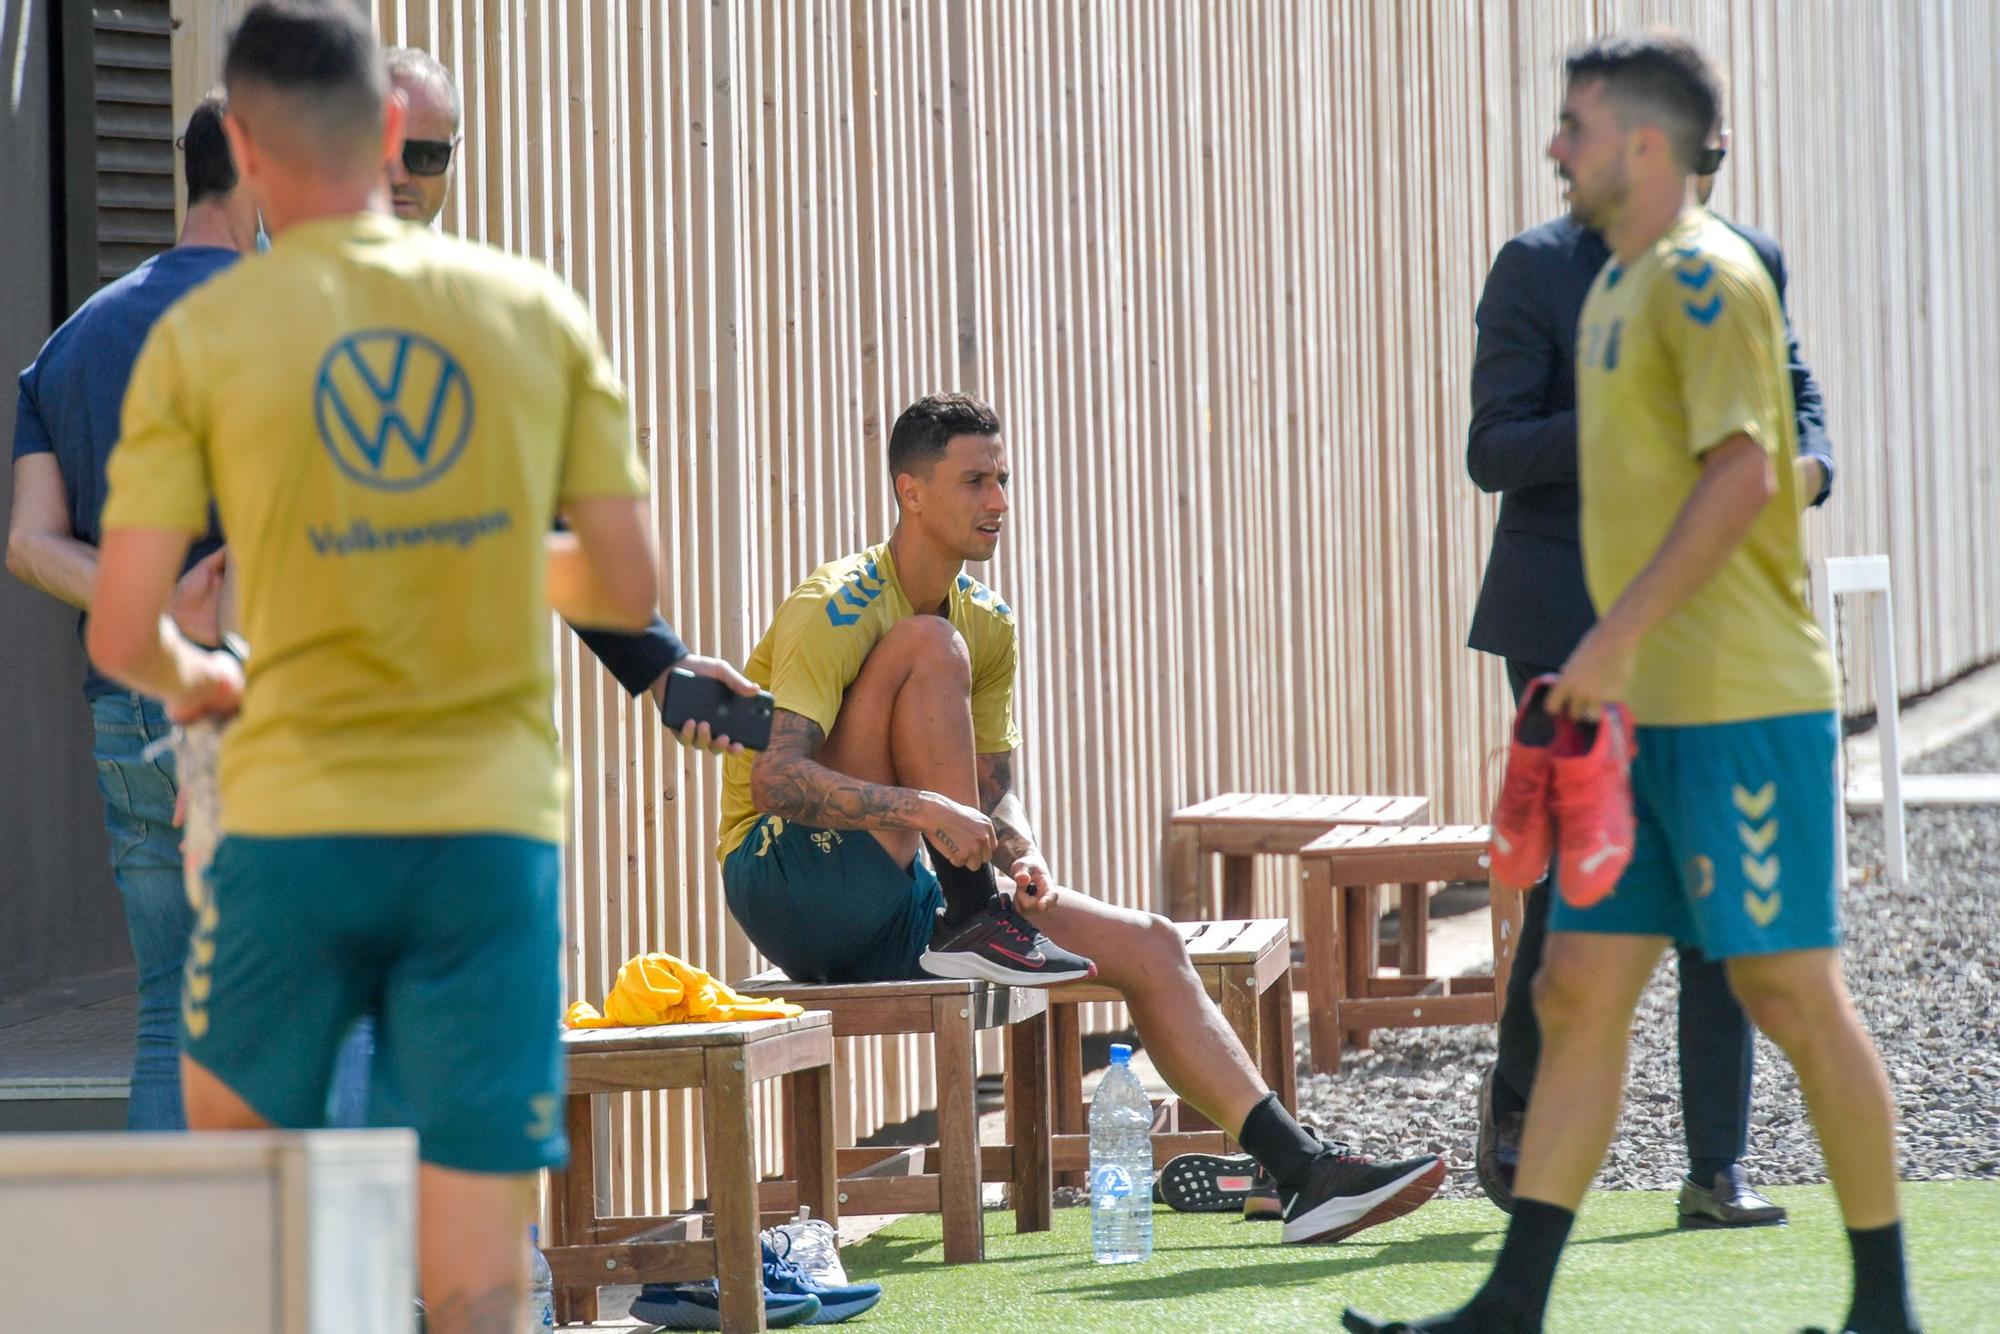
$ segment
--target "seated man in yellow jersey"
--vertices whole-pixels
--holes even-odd
[[[221,759],[222,838],[198,912],[183,1003],[187,1121],[209,1129],[320,1125],[336,1046],[359,1014],[377,1017],[373,1097],[420,1134],[420,1265],[432,1332],[521,1328],[525,1316],[526,1232],[537,1169],[562,1162],[558,868],[566,784],[553,721],[548,613],[620,629],[645,625],[654,605],[654,560],[625,399],[580,300],[542,267],[397,223],[387,215],[382,163],[400,148],[401,116],[367,22],[342,0],[270,0],[251,9],[231,41],[225,69],[234,160],[278,240],[167,311],[137,361],[112,462],[89,651],[105,673],[164,701],[177,720],[240,715],[225,733]],[[190,535],[204,530],[211,497],[231,538],[242,628],[254,646],[246,685],[233,658],[192,648],[160,615]],[[549,536],[559,512],[573,533]]]
[[[1196,978],[1173,923],[1057,886],[1013,783],[1019,735],[1012,705],[1018,655],[1014,611],[962,567],[992,557],[1009,514],[1010,467],[996,414],[968,395],[920,398],[895,422],[887,451],[900,517],[887,542],[821,567],[786,599],[746,667],[749,677],[773,691],[776,709],[769,749],[726,761],[720,853],[730,910],[757,946],[796,979],[854,981],[940,975],[1036,986],[1096,972],[1124,995],[1149,1055],[1175,1090],[1238,1140],[1277,1181],[1288,1241],[1332,1241],[1420,1206],[1443,1181],[1444,1163],[1433,1155],[1379,1165],[1314,1139],[1278,1102]],[[1213,1198],[1216,1159],[1202,1161]]]
[[[1839,959],[1834,855],[1836,684],[1829,650],[1806,605],[1786,322],[1768,273],[1748,243],[1694,201],[1694,169],[1722,104],[1720,78],[1699,50],[1676,33],[1660,30],[1599,40],[1570,54],[1559,127],[1550,145],[1578,220],[1603,236],[1612,253],[1584,303],[1576,342],[1580,526],[1587,581],[1600,617],[1571,654],[1549,696],[1549,710],[1622,726],[1604,706],[1623,700],[1638,725],[1629,810],[1636,823],[1628,867],[1607,896],[1592,898],[1558,872],[1546,956],[1534,984],[1543,1045],[1523,1134],[1510,1227],[1488,1282],[1460,1311],[1411,1323],[1346,1314],[1349,1330],[1515,1334],[1541,1330],[1552,1280],[1573,1219],[1615,1131],[1633,1010],[1666,945],[1681,940],[1722,961],[1749,1016],[1792,1059],[1845,1218],[1854,1265],[1853,1303],[1841,1328],[1851,1334],[1908,1334],[1917,1327],[1904,1272],[1890,1086],[1846,991]],[[1715,1328],[1765,1328],[1755,1312],[1716,1311]],[[1648,1313],[1634,1310],[1616,1328],[1646,1328]]]

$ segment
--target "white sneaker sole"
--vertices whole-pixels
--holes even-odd
[[[1361,1230],[1409,1213],[1428,1200],[1442,1183],[1446,1173],[1442,1158],[1433,1161],[1364,1195],[1334,1197],[1296,1219],[1284,1222],[1283,1241],[1289,1243],[1334,1242]]]
[[[982,980],[1001,985],[1032,987],[1046,987],[1089,978],[1094,974],[1094,965],[1066,970],[1045,969],[1034,971],[1010,969],[1004,965],[977,955],[958,952],[935,952],[926,950],[920,959],[920,966],[934,977],[959,980]]]

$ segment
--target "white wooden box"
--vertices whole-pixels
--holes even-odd
[[[405,1334],[414,1327],[415,1270],[416,1138],[406,1130],[303,1133],[0,1135],[0,1326],[27,1334],[97,1328],[104,1323],[161,1334]]]

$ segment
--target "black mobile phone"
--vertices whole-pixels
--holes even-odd
[[[769,745],[774,705],[771,693],[762,691],[753,696],[742,696],[721,681],[677,668],[669,673],[662,709],[663,722],[677,733],[688,721],[709,723],[712,735],[722,736],[751,750],[762,750]]]

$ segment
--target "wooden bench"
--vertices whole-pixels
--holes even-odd
[[[841,1148],[836,1151],[841,1206],[855,1213],[942,1213],[946,1263],[983,1260],[982,1181],[1009,1183],[1019,1232],[1047,1231],[1051,1224],[1050,1126],[1048,1001],[1045,991],[964,980],[927,979],[863,984],[811,984],[795,982],[774,969],[736,984],[745,994],[780,994],[792,1002],[830,1012],[834,1037],[930,1033],[934,1041],[934,1086],[937,1090],[938,1141],[922,1153],[922,1174],[902,1176],[856,1175],[908,1152],[901,1148]],[[975,1096],[975,1036],[979,1031],[1007,1027],[1007,1102],[1009,1145],[980,1147]],[[783,1186],[765,1183],[765,1207],[786,1208],[790,1203]]]
[[[1180,922],[1212,916],[1235,921],[1253,917],[1253,857],[1260,855],[1295,855],[1309,841],[1338,825],[1399,825],[1421,818],[1429,807],[1426,797],[1244,793],[1232,791],[1182,809],[1170,816],[1166,842],[1165,915]],[[1213,856],[1222,857],[1222,893],[1219,913],[1214,908]]]
[[[1303,909],[1312,1068],[1327,1072],[1338,1071],[1343,1046],[1366,1048],[1371,1028],[1494,1023],[1504,997],[1521,926],[1521,895],[1492,885],[1491,931],[1494,955],[1494,974],[1439,978],[1428,975],[1427,941],[1430,886],[1440,882],[1488,880],[1485,857],[1489,834],[1485,826],[1403,826],[1391,827],[1343,826],[1312,840],[1300,851],[1304,872]],[[1377,976],[1385,960],[1378,934],[1381,886],[1400,886],[1399,937],[1391,976]]]
[[[1198,977],[1263,1074],[1264,1079],[1288,1109],[1297,1110],[1297,1081],[1292,1035],[1289,922],[1283,919],[1177,923]],[[1083,1100],[1079,1004],[1121,1000],[1118,992],[1102,982],[1073,982],[1049,989],[1054,1071],[1052,1079],[1056,1124],[1052,1145],[1053,1166],[1069,1181],[1080,1181],[1089,1160],[1086,1105]],[[1156,1166],[1183,1152],[1234,1152],[1234,1144],[1200,1117],[1201,1128],[1185,1128],[1172,1117],[1153,1139]]]
[[[787,1097],[787,1171],[815,1216],[837,1223],[832,1073],[834,1031],[829,1014],[809,1011],[799,1018],[565,1031],[563,1038],[569,1092],[565,1117],[571,1152],[567,1170],[550,1172],[552,1228],[545,1254],[554,1277],[557,1322],[596,1321],[598,1286],[719,1278],[723,1329],[764,1330],[757,1167],[752,1122],[752,1088],[761,1080],[783,1076]],[[600,1217],[597,1213],[593,1096],[666,1089],[700,1089],[710,1218],[707,1237],[700,1214],[651,1217]]]

